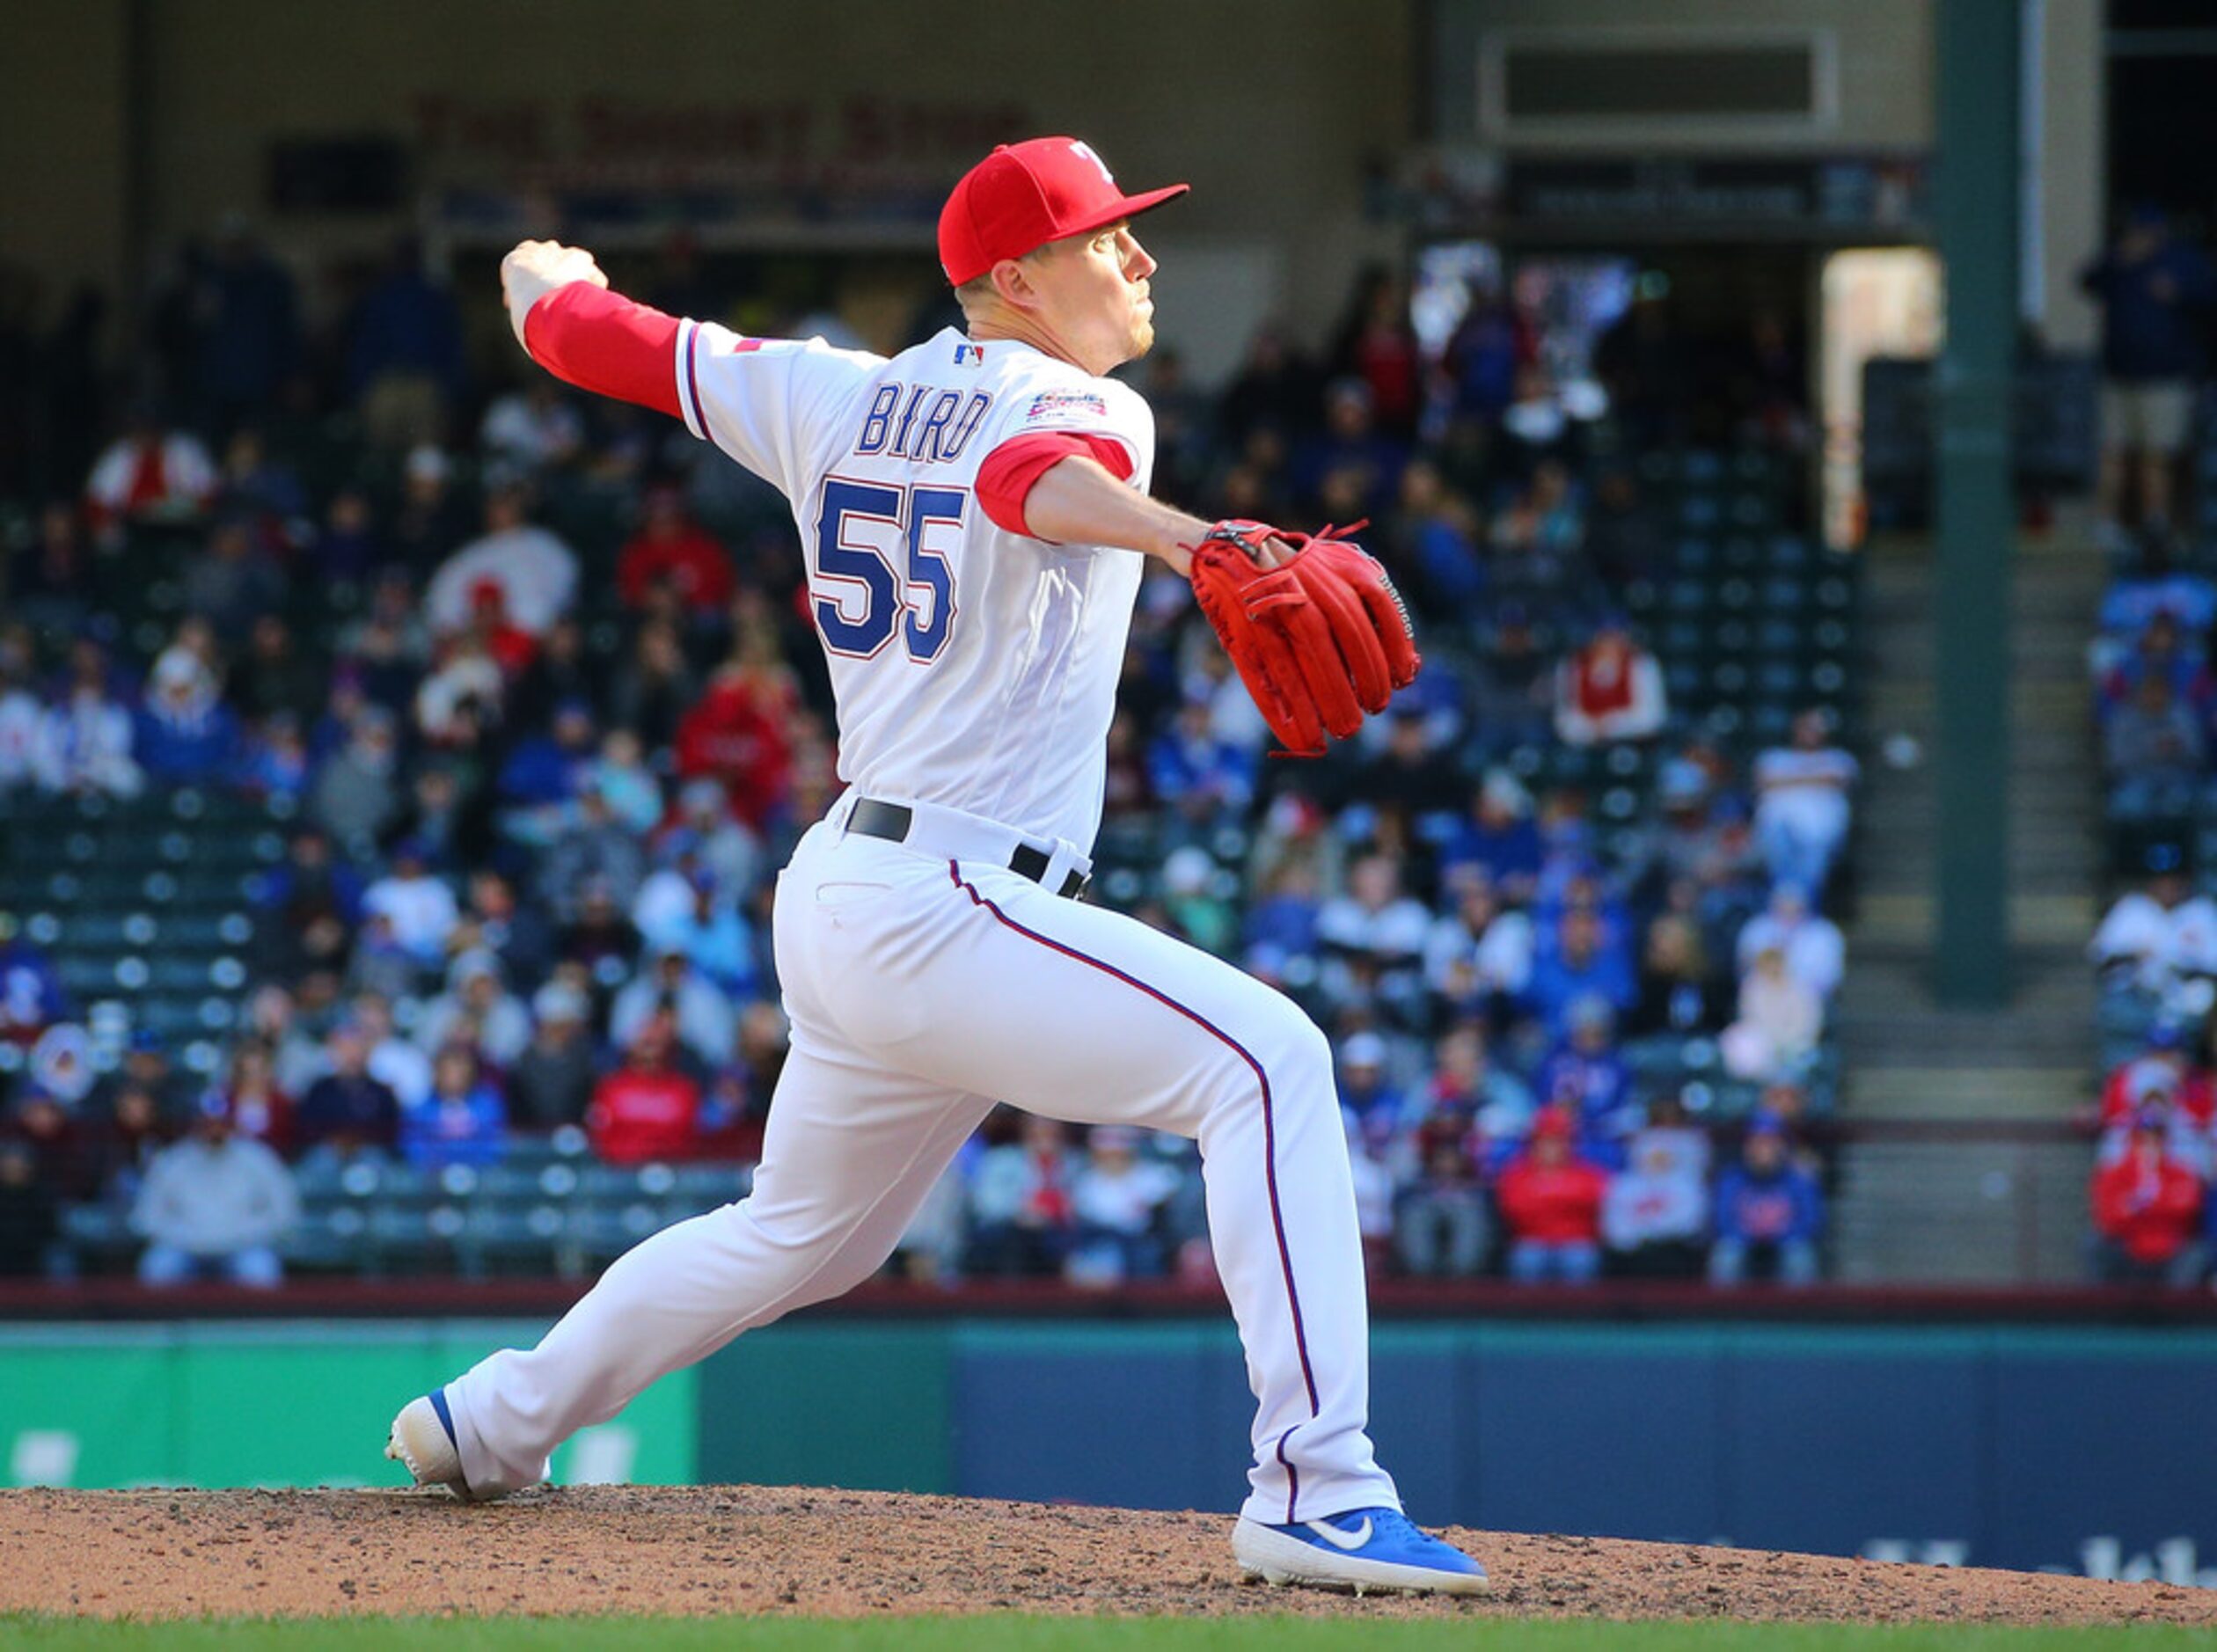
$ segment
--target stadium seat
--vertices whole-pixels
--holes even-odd
[[[558,1270],[568,1222],[562,1209],[554,1203],[479,1196],[465,1207],[465,1222],[457,1246],[462,1271],[472,1277],[516,1273],[537,1274]]]

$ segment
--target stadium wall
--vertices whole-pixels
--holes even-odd
[[[590,179],[607,190],[672,191],[734,175],[775,195],[797,179],[828,200],[913,181],[931,202],[996,136],[1073,129],[1093,139],[1126,179],[1189,179],[1196,201],[1165,228],[1187,242],[1274,259],[1283,307],[1309,333],[1328,326],[1363,261],[1397,252],[1402,235],[1365,213],[1365,164],[1408,143],[1416,113],[1412,8],[1357,0],[1278,0],[1267,9],[1153,0],[1043,12],[1024,0],[970,0],[958,10],[871,0],[847,9],[835,30],[806,8],[731,8],[714,0],[479,0],[304,6],[289,0],[75,0],[69,6],[0,7],[0,154],[41,161],[0,171],[0,262],[29,261],[55,280],[83,271],[111,282],[123,259],[122,163],[126,116],[149,123],[148,243],[157,255],[236,209],[253,215],[304,275],[333,254],[371,253],[431,195],[450,186],[523,194],[537,180]],[[407,151],[399,211],[270,214],[271,146],[278,141],[392,139]],[[124,107],[123,68],[129,18],[143,18],[151,87],[143,106]],[[928,216],[907,239],[929,252]]]
[[[281,1321],[266,1324],[162,1322],[127,1327],[54,1326],[0,1330],[0,1466],[9,1485],[231,1487],[392,1484],[379,1457],[395,1405],[502,1347],[535,1341],[546,1327],[538,1321],[386,1320],[368,1322]],[[584,1431],[556,1454],[555,1474],[563,1482],[692,1483],[699,1474],[697,1372],[686,1371],[655,1387],[609,1424]]]
[[[304,7],[285,0],[75,0],[69,5],[0,7],[0,263],[30,269],[46,284],[48,315],[71,282],[90,279],[113,295],[132,289],[133,231],[155,263],[233,208],[253,214],[305,276],[333,255],[370,254],[428,192],[452,183],[500,188],[577,163],[610,162],[613,180],[666,185],[718,158],[715,122],[752,113],[801,135],[765,151],[863,184],[916,165],[943,187],[984,121],[1084,129],[1132,177],[1189,176],[1196,205],[1159,227],[1194,288],[1165,312],[1221,311],[1222,330],[1242,339],[1256,311],[1282,311],[1312,337],[1328,325],[1362,262],[1397,252],[1404,233],[1372,213],[1365,174],[1420,140],[1464,146],[1477,140],[1478,51],[1489,31],[1614,38],[1819,32],[1837,65],[1837,118],[1803,132],[1612,121],[1583,131],[1523,132],[1499,145],[1505,153],[1712,154],[1925,149],[1932,135],[1931,19],[1926,0],[1687,0],[1662,20],[1648,0],[1440,0],[1421,6],[1323,0],[1198,9],[1164,0],[1056,13],[1051,32],[1022,0],[976,0],[962,8],[962,50],[946,50],[943,11],[872,0],[829,36],[803,12],[751,11],[742,32],[715,0],[541,0]],[[2086,345],[2094,321],[2074,276],[2100,234],[2104,71],[2099,7],[2052,3],[2038,9],[2038,114],[2026,144],[2033,174],[2029,311],[2059,346]],[[392,213],[271,212],[272,145],[283,141],[396,141],[407,157],[403,203]],[[592,132],[624,128],[634,150],[596,154]],[[148,222],[130,223],[134,144]],[[1184,341],[1206,381],[1211,328]],[[853,141],[874,132],[887,152],[850,163]],[[128,69],[135,26],[145,78],[135,97]]]
[[[2217,1330],[1794,1326],[1716,1323],[1555,1325],[1459,1321],[1379,1324],[1373,1335],[1373,1432],[1411,1507],[1427,1519],[1474,1525],[2135,1576],[2217,1586],[2217,1415],[2206,1403]],[[1238,1499],[1251,1405],[1235,1337],[1219,1322],[1029,1322],[955,1319],[867,1324],[827,1317],[751,1337],[662,1385],[557,1455],[557,1480],[818,1485],[1146,1507],[1230,1509]],[[537,1321],[410,1321],[15,1327],[0,1335],[0,1441],[11,1484],[387,1484],[375,1454],[394,1403],[501,1345],[532,1339]]]
[[[27,272],[46,289],[34,313],[50,324],[72,284],[92,281],[113,298],[124,287],[127,248],[125,89],[122,11],[119,0],[84,0],[81,4],[0,5],[0,273],[11,265]]]

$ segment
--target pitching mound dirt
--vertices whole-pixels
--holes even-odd
[[[1460,1614],[1970,1622],[2217,1622],[2217,1592],[2045,1575],[1885,1565],[1804,1556],[1561,1537],[1452,1532],[1490,1568],[1494,1592],[1478,1600],[1344,1597],[1242,1583],[1229,1556],[1226,1517],[794,1489],[593,1488],[538,1492],[500,1505],[472,1508],[436,1492],[0,1492],[0,1611],[138,1617],[376,1613],[971,1613],[992,1611],[1201,1615],[1276,1612],[1401,1617]]]

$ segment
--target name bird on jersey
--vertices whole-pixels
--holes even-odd
[[[839,715],[839,775],[871,798],[943,804],[1087,852],[1098,827],[1105,780],[1105,741],[1145,556],[1130,550],[1051,545],[996,526],[976,498],[979,464],[1013,436],[1072,431],[1102,438],[1121,450],[1135,490],[1148,490],[1153,461],[1152,412],[1135,391],[1012,340],[974,345],[951,328],[890,360],[822,344],[744,340],[720,326],[684,322],[676,340],[686,426],[779,487],[790,501],[809,567],[809,602],[825,647]],[[809,410],[837,408],[845,416],[816,420]]]
[[[1105,374],[1152,343],[1151,259],[1128,221],[1184,186],[1125,196],[1090,148],[1057,137],[997,150],[959,184],[940,218],[940,258],[969,323],[889,359],[811,342],[759,340],[641,308],[614,295],[589,254],[548,243],[523,244],[502,264],[511,319],[532,359],[573,384],[661,409],[786,493],[804,548],[809,604],[830,663],[846,793],[805,833],[778,881],[772,923],[779,984],[793,1029],[749,1197],[656,1233],[621,1257],[534,1349],[501,1350],[401,1410],[387,1444],[418,1481],[489,1498],[544,1480],[554,1444],[617,1412],[651,1381],[798,1307],[838,1295],[877,1271],[958,1151],[998,1102],[1073,1122],[1145,1126],[1198,1140],[1214,1259],[1239,1326],[1256,1397],[1247,1498],[1232,1535],[1239,1564],[1273,1583],[1470,1591],[1486,1584],[1477,1562],[1410,1524],[1367,1436],[1367,1334],[1362,1246],[1328,1042],[1291,1001],[1227,964],[1124,915],[1078,901],[1102,802],[1107,731],[1145,555],[1194,575],[1196,598],[1290,745],[1353,732],[1416,667],[1392,588],[1359,549],[1246,523],[1207,524],[1150,497],[1154,428],[1144,401]]]

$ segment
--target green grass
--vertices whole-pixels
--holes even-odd
[[[1669,1622],[1632,1624],[1471,1618],[1412,1622],[1365,1621],[1358,1606],[1338,1619],[1256,1618],[1235,1619],[980,1618],[838,1620],[743,1619],[218,1619],[155,1624],[106,1624],[47,1618],[0,1617],[0,1647],[99,1652],[157,1648],[165,1652],[249,1652],[432,1647],[439,1652],[726,1652],[732,1648],[774,1652],[1328,1652],[1352,1646],[1396,1652],[2161,1652],[2217,1644],[2211,1631],[2167,1626],[2027,1629],[1947,1626],[1890,1626]]]

